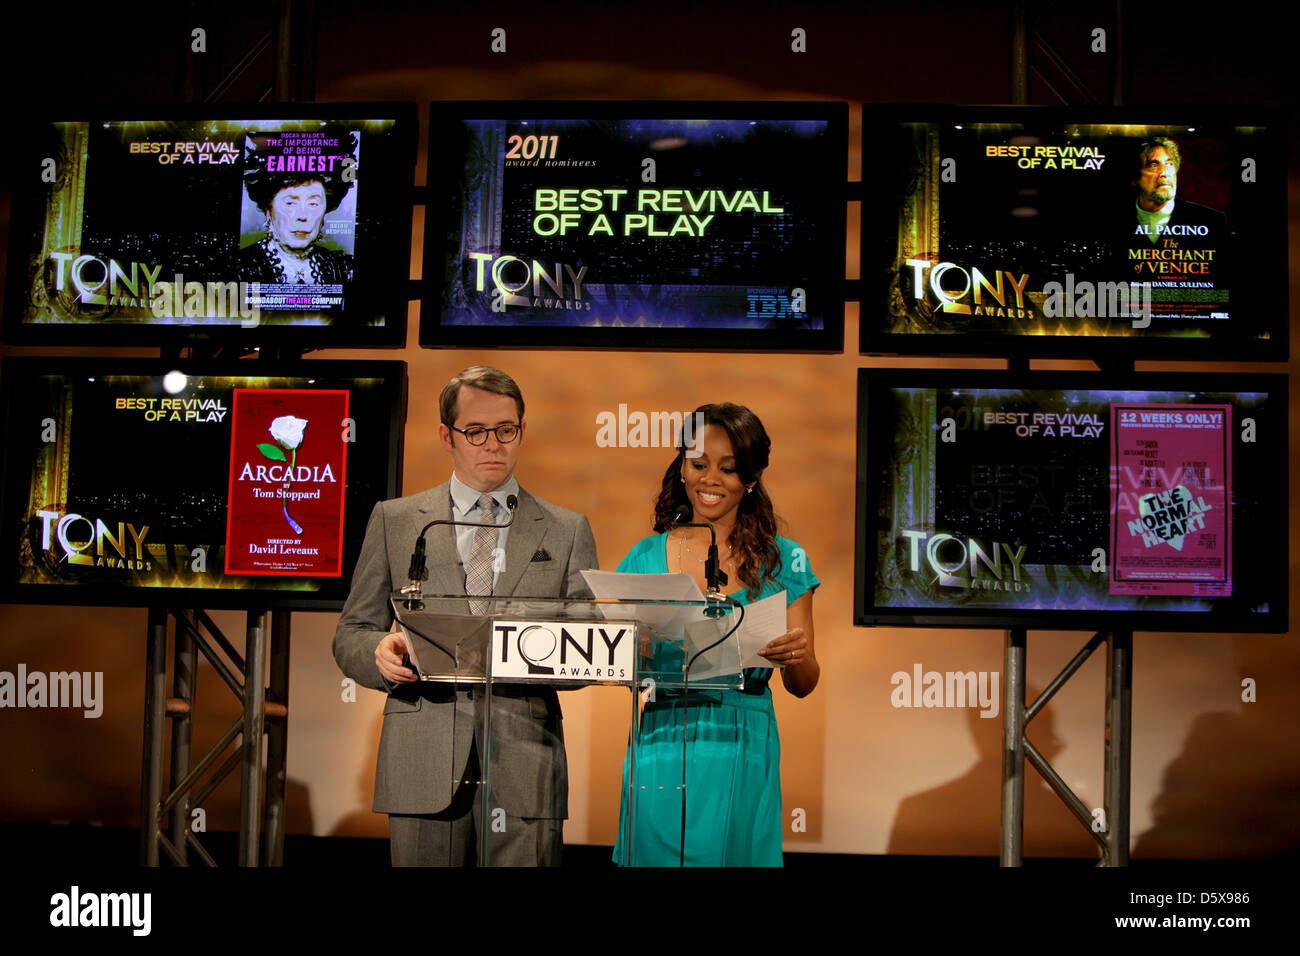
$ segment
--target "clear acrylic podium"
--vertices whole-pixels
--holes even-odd
[[[744,688],[736,630],[744,613],[721,613],[724,606],[712,601],[591,600],[512,596],[473,598],[478,613],[471,613],[469,599],[461,595],[414,595],[396,591],[390,596],[394,612],[411,650],[411,666],[422,678],[459,703],[453,708],[450,780],[454,791],[467,764],[471,739],[477,746],[479,774],[476,779],[481,812],[477,832],[479,865],[492,865],[489,838],[495,823],[491,779],[494,753],[518,744],[493,727],[493,697],[517,696],[532,684],[559,690],[598,684],[627,686],[631,692],[631,732],[624,806],[628,807],[622,836],[629,865],[636,865],[630,833],[636,819],[639,791],[636,780],[642,704],[662,694],[688,696],[694,692]],[[678,788],[684,811],[687,779]],[[683,708],[683,720],[689,720],[689,708]]]

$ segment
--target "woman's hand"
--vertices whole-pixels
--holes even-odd
[[[782,669],[782,681],[788,691],[797,697],[805,697],[815,689],[820,677],[820,665],[815,655],[813,636],[812,605],[813,594],[810,590],[787,607],[787,632],[761,649],[759,654]]]
[[[758,653],[772,663],[774,667],[783,667],[799,664],[800,660],[811,656],[811,645],[802,627],[795,627],[760,649]]]

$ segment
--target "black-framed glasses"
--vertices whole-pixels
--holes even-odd
[[[453,431],[463,434],[470,445],[480,446],[486,443],[488,433],[493,433],[497,441],[502,444],[509,444],[517,438],[521,430],[519,424],[503,424],[491,428],[480,426],[472,426],[467,429],[458,428],[454,425],[448,427]]]

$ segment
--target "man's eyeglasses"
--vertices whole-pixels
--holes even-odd
[[[463,434],[470,445],[479,446],[486,444],[488,433],[493,433],[497,441],[502,444],[512,443],[520,433],[520,426],[516,424],[505,424],[490,428],[479,426],[472,426],[467,429],[458,428],[454,425],[448,427],[453,431]]]

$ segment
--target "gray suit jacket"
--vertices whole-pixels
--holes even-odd
[[[375,648],[392,627],[391,591],[406,584],[411,553],[420,530],[428,521],[452,519],[449,482],[428,491],[376,504],[372,512],[350,590],[333,642],[334,657],[344,673],[364,686],[388,692],[377,762],[374,811],[399,814],[433,814],[446,809],[469,752],[474,725],[462,705],[459,715],[451,694],[438,694],[436,686],[421,683],[389,686],[381,676],[374,661]],[[562,818],[567,817],[567,771],[560,706],[553,688],[499,684],[492,703],[491,788],[494,802],[512,816]],[[514,521],[506,542],[505,564],[494,588],[497,595],[585,596],[587,592],[579,571],[598,567],[594,538],[587,517],[536,498],[520,487]],[[426,536],[429,573],[425,594],[464,594],[464,572],[456,546],[453,526],[432,527]],[[540,551],[550,558],[533,561]]]

